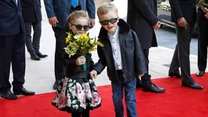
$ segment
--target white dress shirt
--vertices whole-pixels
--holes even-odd
[[[111,44],[113,54],[114,62],[116,70],[121,70],[122,68],[122,61],[120,49],[119,36],[118,34],[119,30],[119,26],[117,26],[116,31],[112,37],[108,32],[108,34],[109,40]]]

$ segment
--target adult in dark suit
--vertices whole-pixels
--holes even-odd
[[[25,47],[23,35],[24,27],[24,23],[22,14],[21,7],[19,0],[0,0],[0,96],[7,99],[17,99],[17,95],[21,94],[26,95],[33,95],[36,93],[26,90],[23,86],[23,85],[25,81],[24,76],[25,78]],[[13,90],[14,94],[10,91],[11,85],[9,81],[10,67],[10,63],[12,63],[13,79],[14,79],[12,83],[13,87]]]
[[[41,22],[42,18],[41,9],[41,4],[40,0],[20,0],[22,8],[22,12],[25,24],[25,26],[26,32],[24,36],[25,36],[25,40],[27,49],[30,54],[32,60],[40,60],[40,58],[44,58],[48,56],[43,54],[39,51],[40,47],[41,29]],[[31,37],[31,29],[33,29],[33,40]]]
[[[53,86],[53,89],[56,89],[61,80],[64,76],[63,56],[64,41],[67,35],[66,34],[69,30],[67,23],[67,19],[70,13],[74,11],[75,10],[82,10],[80,9],[87,11],[90,18],[90,22],[91,28],[94,26],[95,22],[95,7],[94,0],[77,0],[78,2],[78,4],[76,5],[72,4],[72,0],[44,0],[46,10],[49,22],[52,26],[53,30],[55,34],[56,41],[55,60],[55,78],[56,80]]]
[[[208,39],[208,32],[207,34],[208,28],[208,18],[207,20],[206,15],[207,13],[206,12],[206,9],[204,9],[204,12],[199,6],[197,16],[198,22],[197,20],[198,32],[198,67],[199,71],[197,72],[197,76],[203,76],[205,72],[207,65],[207,55]],[[208,13],[208,9],[207,11]]]
[[[144,86],[143,87],[143,91],[148,91],[160,93],[158,92],[164,92],[165,90],[164,88],[160,88],[151,82],[151,77],[149,74],[149,50],[152,47],[156,47],[157,45],[156,35],[155,34],[154,29],[156,29],[160,28],[160,22],[158,18],[157,17],[157,1],[155,0],[128,0],[128,1],[127,22],[129,23],[131,27],[137,34],[146,59],[146,64],[148,73],[145,74],[141,79]],[[137,84],[141,84],[139,78]]]
[[[181,74],[182,86],[183,86],[196,89],[203,89],[203,86],[198,85],[193,79],[190,74],[190,59],[189,61],[190,50],[191,32],[193,31],[193,27],[196,21],[196,10],[194,6],[197,3],[193,2],[196,0],[169,0],[171,7],[171,14],[172,18],[175,23],[176,27],[177,39],[177,43],[174,54],[172,60],[169,70],[169,75],[172,76],[179,74],[179,68],[180,66]]]

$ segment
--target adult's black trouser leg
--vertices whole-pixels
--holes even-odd
[[[208,39],[208,32],[207,34],[208,28],[208,18],[207,20],[204,16],[204,12],[200,10],[199,10],[198,14],[197,17],[198,15],[198,20],[197,25],[198,23],[198,67],[199,71],[205,71],[207,66],[207,55]]]
[[[193,29],[193,25],[191,24],[187,25],[187,29],[186,29],[182,27],[178,27],[180,26],[176,23],[177,42],[178,42],[176,46],[176,47],[173,57],[170,67],[170,69],[176,69],[178,70],[180,65],[182,80],[182,81],[187,82],[194,82],[190,74],[190,59],[189,61],[190,49],[191,33]]]
[[[149,55],[149,49],[143,49],[144,57],[145,57],[145,61],[146,63],[145,64],[147,69],[147,73],[143,74],[145,75],[141,77],[141,79],[143,83],[143,84],[147,86],[152,84],[151,80],[151,76],[149,74],[149,57],[148,59]]]
[[[34,31],[33,35],[33,39],[32,43],[35,51],[35,53],[39,53],[40,45],[41,31],[42,26],[41,28],[41,22],[35,22],[31,24],[33,25],[33,30]]]
[[[25,81],[25,42],[23,36],[23,34],[19,34],[17,38],[15,40],[14,49],[13,51],[14,53],[12,57],[12,65],[13,75],[14,81],[12,83],[13,87],[15,87],[19,88],[23,87],[23,85]]]
[[[178,50],[179,52],[178,48],[178,44],[176,44],[175,50],[173,55],[169,69],[169,73],[172,73],[179,74],[179,66],[180,68],[179,61],[179,57],[178,59],[179,55],[178,57]]]
[[[32,27],[32,23],[30,22],[26,22],[25,25],[25,29],[26,31],[24,35],[26,47],[27,47],[27,51],[29,52],[31,56],[35,56],[36,55],[35,52],[34,48],[32,44],[32,40],[31,31],[32,33],[31,29]]]
[[[25,25],[26,32],[25,33],[25,41],[27,49],[31,56],[35,56],[37,52],[38,54],[39,52],[40,46],[41,30],[41,22],[26,22]],[[32,34],[30,33],[32,33],[31,29],[33,29],[33,36],[31,36]]]
[[[53,27],[53,32],[54,30],[56,40],[55,55],[55,67],[54,65],[55,73],[55,79],[57,80],[61,80],[64,76],[65,72],[64,74],[65,68],[63,63],[64,59],[63,61],[64,51],[65,39],[67,35],[66,32],[68,32],[69,29],[67,25],[63,28]]]
[[[20,34],[12,36],[0,36],[0,90],[7,90],[11,88],[11,85],[9,81],[10,68],[10,64],[12,61],[13,79],[14,79],[12,83],[14,87],[22,87],[25,81],[24,79],[25,73],[25,45],[22,32]]]

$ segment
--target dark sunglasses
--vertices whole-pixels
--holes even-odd
[[[108,25],[109,23],[113,24],[117,22],[118,18],[113,18],[109,20],[107,20],[99,21],[101,25]]]
[[[90,26],[89,25],[85,25],[75,24],[70,23],[75,26],[77,30],[81,30],[84,29],[84,31],[88,31],[90,28]]]

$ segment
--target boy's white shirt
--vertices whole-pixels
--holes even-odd
[[[117,26],[116,30],[113,36],[111,36],[108,32],[108,38],[111,44],[112,48],[113,55],[114,61],[115,66],[116,70],[121,70],[122,68],[122,61],[120,49],[119,36],[118,32],[119,34],[119,26]]]

